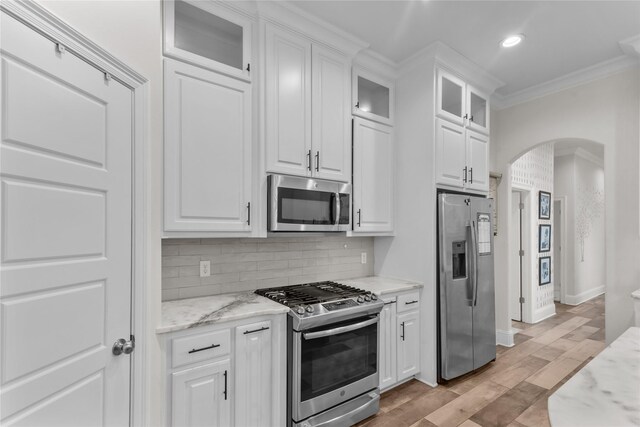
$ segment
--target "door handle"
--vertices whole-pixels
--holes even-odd
[[[333,209],[334,211],[334,225],[338,225],[340,221],[340,213],[341,209],[340,194],[335,192],[334,199],[335,197]]]
[[[112,346],[112,355],[118,356],[122,354],[130,354],[134,351],[135,347],[135,339],[132,335],[128,341],[122,338],[118,339]]]
[[[477,230],[475,221],[472,221],[473,241],[472,245],[473,245],[474,268],[472,273],[474,277],[473,284],[473,306],[477,306],[478,283],[478,259]]]
[[[224,400],[227,400],[228,395],[227,390],[228,392],[228,374],[226,369],[224,372],[224,393],[223,391],[224,396]]]
[[[247,204],[247,225],[250,225],[251,223],[251,207],[250,209],[251,204],[249,201]]]
[[[402,330],[401,335],[402,342],[403,341],[405,341],[405,322],[402,322],[401,325]]]
[[[316,164],[315,169],[318,173],[319,171],[319,151],[317,151],[315,156]]]
[[[358,221],[357,223],[358,227],[361,227],[361,209],[358,209],[357,214],[358,212]]]
[[[463,182],[466,183],[467,181],[467,169],[469,169],[465,166],[463,170],[464,177],[463,178]]]
[[[307,157],[307,167],[310,172],[311,170],[311,150],[308,150]]]
[[[471,168],[473,167],[469,168],[470,182],[472,185],[473,183],[473,168]]]

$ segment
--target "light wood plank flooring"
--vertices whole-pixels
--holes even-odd
[[[604,295],[577,306],[556,304],[556,315],[535,325],[513,322],[513,327],[522,330],[515,336],[516,346],[509,348],[497,346],[497,360],[479,371],[435,388],[413,380],[382,394],[380,413],[361,422],[357,426],[376,427],[380,426],[399,427],[455,426],[470,427],[484,426],[535,427],[549,426],[547,403],[548,397],[604,348]]]

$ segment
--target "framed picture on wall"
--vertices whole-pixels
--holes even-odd
[[[540,224],[539,227],[539,252],[549,252],[551,247],[551,224]]]
[[[539,286],[546,285],[551,283],[551,271],[550,273],[551,265],[551,257],[549,256],[539,258]]]
[[[550,219],[551,203],[551,193],[543,191],[539,191],[539,219]]]

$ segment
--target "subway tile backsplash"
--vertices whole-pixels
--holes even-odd
[[[168,239],[162,241],[162,300],[164,301],[233,292],[248,291],[266,287],[280,286],[324,280],[338,280],[373,275],[373,237],[353,237],[320,235],[316,237],[279,237],[263,239]],[[210,261],[211,276],[207,277],[199,277],[200,261]],[[367,253],[367,264],[361,264],[361,252]]]

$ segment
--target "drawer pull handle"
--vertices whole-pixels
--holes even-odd
[[[418,300],[412,300],[414,301],[405,302],[405,305],[409,305],[411,304],[418,303]]]
[[[260,332],[269,329],[269,327],[262,327],[262,328],[254,330],[250,330],[244,331],[245,336],[247,334],[248,334]]]
[[[188,354],[194,353],[206,350],[215,348],[221,346],[218,344],[212,344],[211,346],[195,349],[195,348],[188,352]]]

